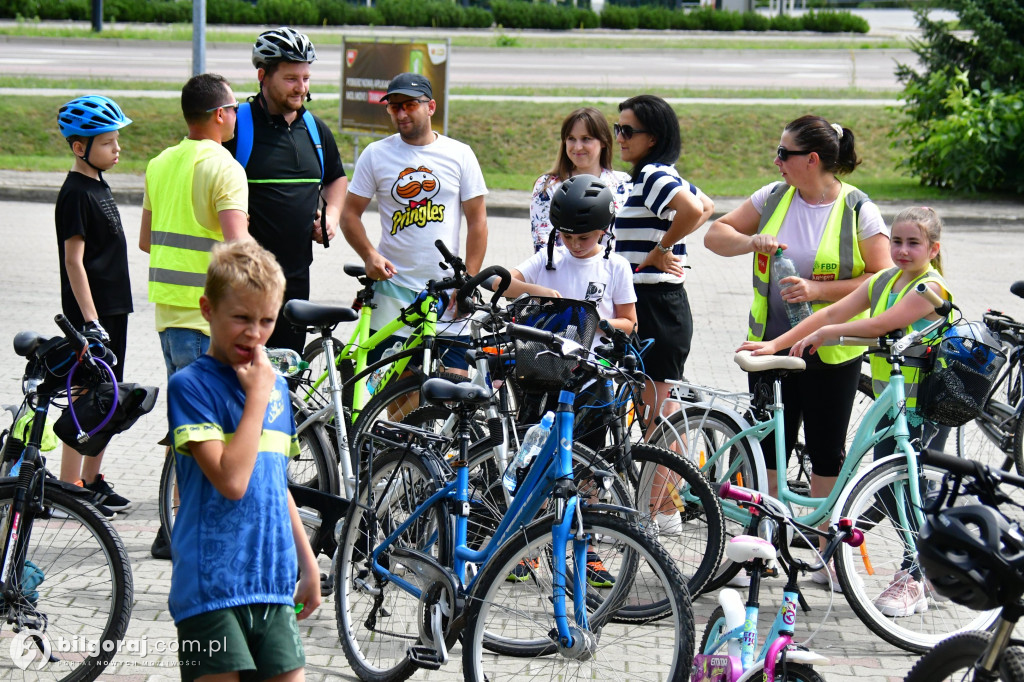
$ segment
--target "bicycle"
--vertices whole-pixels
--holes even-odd
[[[797,584],[798,574],[823,569],[842,542],[857,547],[863,542],[863,534],[845,519],[826,532],[793,521],[784,506],[775,499],[725,483],[719,486],[718,495],[758,511],[757,534],[733,538],[727,550],[730,557],[751,575],[745,611],[738,591],[724,588],[719,594],[719,605],[711,614],[694,662],[693,682],[729,682],[761,677],[767,680],[822,682],[823,678],[811,666],[829,664],[828,659],[794,643],[798,604],[809,610]],[[780,566],[787,579],[779,610],[758,653],[758,623],[760,582],[763,576],[776,574]],[[820,553],[816,565],[792,557],[787,537],[794,532],[805,538],[809,535],[827,538],[826,548]],[[773,547],[772,538],[781,538]]]
[[[723,404],[730,395],[703,386],[701,390],[712,398],[669,415],[661,424],[662,434],[673,442],[710,445],[690,448],[709,454],[700,467],[714,483],[729,481],[766,493],[767,477],[760,441],[769,433],[775,432],[778,498],[793,511],[795,520],[812,527],[843,517],[852,519],[868,539],[855,556],[846,545],[835,555],[835,566],[843,593],[855,613],[873,632],[894,645],[919,654],[954,632],[983,629],[993,621],[996,614],[971,612],[951,602],[938,602],[929,594],[924,609],[916,605],[913,613],[884,614],[873,602],[890,586],[890,578],[904,570],[922,519],[920,510],[923,492],[942,477],[939,470],[919,466],[916,449],[910,442],[905,406],[903,366],[923,365],[928,361],[908,356],[908,350],[951,324],[946,318],[950,311],[937,296],[933,302],[941,319],[899,339],[840,339],[841,343],[874,347],[870,352],[884,353],[892,367],[888,385],[873,402],[858,427],[832,491],[824,498],[813,498],[791,490],[786,479],[783,412],[779,379],[780,373],[803,370],[802,358],[737,354],[734,359],[745,371],[766,372],[774,387],[770,395],[753,395],[752,423],[740,411]],[[873,462],[865,470],[857,472],[862,459],[883,439],[894,438],[896,454]],[[750,528],[751,515],[734,504],[723,503],[723,514],[743,528]],[[734,565],[718,576],[725,581],[739,569]],[[886,416],[892,419],[891,425],[883,426]],[[917,292],[927,297],[927,286]]]
[[[983,322],[1001,341],[1008,357],[1007,361],[981,406],[979,415],[972,421],[958,428],[956,435],[956,450],[958,455],[987,462],[996,467],[1005,470],[1015,467],[1018,474],[1024,475],[1024,420],[1020,420],[1024,407],[1022,376],[1024,372],[1024,325],[998,310],[988,310],[983,316]],[[1009,288],[1016,295],[1024,297],[1024,282],[1017,282]]]
[[[21,387],[25,396],[20,413],[31,413],[31,425],[20,448],[9,433],[4,447],[5,459],[17,459],[17,476],[0,479],[0,623],[12,626],[12,657],[0,657],[0,668],[9,680],[31,667],[36,679],[93,680],[110,664],[128,627],[133,602],[133,584],[130,562],[123,543],[110,524],[88,500],[88,490],[58,480],[47,472],[40,450],[49,406],[61,407],[77,423],[79,445],[102,448],[111,435],[154,407],[156,388],[120,392],[112,371],[101,358],[105,350],[100,342],[83,337],[61,314],[54,318],[63,335],[51,338],[32,332],[21,332],[14,339],[15,354],[27,360]],[[91,424],[78,424],[89,396],[82,398],[77,417],[71,401],[73,380],[95,394],[109,386],[111,398],[107,411]],[[59,404],[65,396],[70,403]]]
[[[376,449],[357,500],[352,501],[343,528],[336,582],[338,627],[347,659],[361,680],[402,680],[419,667],[437,668],[447,661],[449,648],[461,634],[466,680],[494,680],[525,675],[590,677],[617,667],[628,670],[634,652],[646,660],[639,677],[684,680],[689,676],[693,639],[689,598],[675,564],[655,542],[628,517],[633,511],[600,502],[591,504],[577,496],[573,480],[572,447],[573,391],[561,392],[553,431],[534,459],[493,534],[478,549],[468,546],[467,525],[472,512],[468,460],[473,414],[490,399],[490,392],[475,386],[428,379],[420,393],[430,403],[452,403],[458,419],[458,457],[446,461],[448,446],[445,438],[406,425],[376,424],[372,438]],[[615,576],[609,588],[590,587],[587,570],[595,570],[592,554]],[[621,618],[622,606],[661,603],[659,617]],[[509,334],[555,344],[554,335],[527,327],[509,326]],[[527,566],[528,580],[509,582],[505,578],[519,566]],[[498,655],[525,657],[522,665],[512,665]],[[579,362],[600,373],[604,367],[580,358]],[[609,487],[615,475],[605,473],[599,476]],[[665,655],[649,661],[653,646]],[[547,504],[549,515],[533,521]],[[606,541],[592,543],[596,534]],[[615,653],[604,655],[609,644]]]
[[[1024,641],[1012,637],[1014,629],[1024,613],[1024,576],[1021,559],[1024,548],[1024,538],[1019,527],[1002,512],[1001,507],[1010,505],[1021,508],[1000,486],[1024,489],[1024,478],[976,462],[925,450],[921,454],[922,461],[948,472],[928,505],[919,543],[925,575],[932,581],[934,589],[946,597],[978,609],[999,608],[999,616],[992,631],[961,633],[939,643],[913,666],[905,678],[906,682],[932,682],[943,679],[970,680],[1003,680],[1013,682],[1024,680]],[[967,505],[954,507],[966,497]]]

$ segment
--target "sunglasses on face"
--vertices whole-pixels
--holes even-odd
[[[388,102],[385,106],[390,113],[395,114],[402,110],[408,113],[411,113],[417,109],[419,105],[429,103],[430,100],[413,99],[394,103]]]
[[[808,155],[814,152],[810,150],[789,150],[781,146],[777,148],[777,158],[783,162],[789,159],[789,157],[794,156]]]
[[[206,113],[211,113],[216,111],[219,109],[232,109],[237,110],[240,104],[236,101],[228,104],[222,105],[217,106],[206,110]]]
[[[617,123],[613,125],[614,134],[616,137],[620,135],[626,140],[630,139],[636,134],[650,134],[648,131],[635,128],[629,125],[621,125]]]

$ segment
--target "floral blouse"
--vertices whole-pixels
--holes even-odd
[[[551,198],[555,189],[560,186],[561,182],[547,173],[538,178],[533,189],[530,213],[532,238],[535,252],[545,249],[551,228],[549,216]],[[622,208],[629,194],[630,176],[624,172],[607,169],[603,169],[600,178],[612,191],[616,214]],[[556,238],[556,244],[560,244],[560,239]]]

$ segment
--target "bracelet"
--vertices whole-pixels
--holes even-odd
[[[670,252],[674,249],[672,246],[668,247],[663,246],[660,241],[656,245],[656,246],[660,253],[665,254]]]

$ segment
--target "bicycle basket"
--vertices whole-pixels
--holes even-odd
[[[977,417],[1000,369],[1006,361],[1005,353],[1001,350],[999,341],[983,324],[976,322],[964,322],[953,326],[945,333],[937,345],[933,370],[919,383],[917,410],[926,419],[945,426],[958,427]]]
[[[515,303],[511,310],[514,323],[533,327],[551,332],[576,342],[585,348],[590,349],[599,321],[596,306],[592,302],[579,300],[541,297],[532,297]],[[564,358],[548,353],[540,354],[548,349],[544,343],[516,339],[515,344],[515,365],[513,369],[515,382],[525,391],[534,392],[552,391],[564,387],[570,378],[576,363],[572,358]]]

